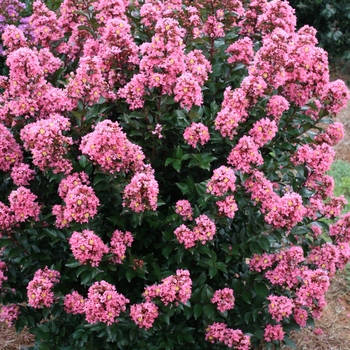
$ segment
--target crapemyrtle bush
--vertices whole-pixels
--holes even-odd
[[[327,173],[334,158],[333,146],[343,137],[343,126],[332,119],[350,98],[343,81],[329,81],[327,52],[316,46],[316,30],[306,25],[297,31],[294,11],[286,1],[186,1],[67,0],[47,3],[37,0],[25,9],[30,14],[24,31],[20,19],[3,26],[4,72],[0,79],[0,231],[0,258],[1,320],[21,330],[26,326],[36,339],[33,349],[195,349],[279,349],[283,343],[295,347],[289,333],[312,325],[326,307],[325,296],[332,276],[350,260],[350,214],[340,215],[346,199],[333,195],[334,181]],[[10,6],[14,0],[3,0],[1,6]]]

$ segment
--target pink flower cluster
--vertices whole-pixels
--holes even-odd
[[[294,165],[298,165],[304,163],[311,168],[313,172],[320,175],[324,173],[330,169],[330,166],[334,160],[335,152],[331,146],[327,143],[323,143],[315,146],[304,145],[298,148],[298,149],[291,159]]]
[[[80,264],[84,264],[89,263],[93,266],[98,266],[102,259],[103,255],[109,252],[109,250],[100,237],[96,235],[93,231],[89,230],[84,230],[81,232],[74,231],[69,240],[70,248],[73,254],[74,258],[80,262]]]
[[[83,137],[80,146],[82,153],[87,155],[95,162],[101,166],[102,170],[112,173],[121,171],[128,172],[130,169],[134,171],[139,171],[143,169],[144,165],[143,161],[145,157],[141,149],[141,147],[133,144],[129,141],[119,125],[118,122],[113,122],[109,120],[104,120],[96,125],[94,131],[88,134]]]
[[[74,143],[71,137],[64,136],[61,132],[70,130],[70,123],[68,119],[57,114],[51,114],[48,119],[43,119],[33,123],[27,124],[21,131],[21,138],[24,143],[24,148],[31,151],[33,159],[33,164],[43,171],[50,169],[55,173],[62,172],[66,174],[70,173],[72,169],[72,165],[70,161],[65,158],[68,152],[68,147]]]
[[[89,185],[88,176],[83,172],[79,173],[73,173],[61,181],[58,190],[60,197],[65,201],[65,206],[61,205],[53,205],[52,212],[56,217],[56,226],[59,228],[68,227],[70,222],[75,221],[79,223],[86,223],[97,214],[97,208],[100,203],[93,190]]]
[[[226,324],[224,323],[215,322],[207,327],[205,339],[209,341],[214,344],[216,342],[224,343],[227,347],[238,350],[247,350],[251,349],[250,340],[249,336],[244,335],[242,331],[238,329],[236,330],[228,328]]]
[[[36,202],[37,196],[30,191],[30,190],[22,186],[11,192],[8,198],[10,203],[10,209],[13,213],[13,215],[15,222],[25,222],[28,218],[32,218],[36,221],[40,220],[39,219],[40,208],[41,206]]]
[[[213,304],[217,303],[217,308],[220,312],[224,312],[233,309],[235,304],[234,292],[231,288],[225,288],[221,290],[216,290],[211,300]]]
[[[238,143],[232,150],[229,155],[227,162],[238,170],[240,170],[245,173],[250,172],[253,165],[259,166],[263,164],[263,159],[258,149],[258,144],[255,143],[254,139],[250,136],[244,136],[239,139]]]
[[[10,170],[14,165],[23,160],[23,154],[21,149],[19,145],[13,136],[10,132],[4,125],[0,123],[0,142],[1,146],[0,151],[0,160],[1,158],[0,166],[0,170],[6,172]]]
[[[269,211],[265,217],[265,221],[270,224],[277,228],[286,227],[284,228],[290,229],[296,225],[299,222],[303,220],[306,211],[303,204],[301,196],[297,193],[291,192],[293,193],[287,193],[282,197],[276,197],[274,203],[272,203]]]
[[[225,166],[222,166],[214,170],[213,175],[210,180],[206,185],[207,189],[207,193],[210,193],[216,196],[221,196],[225,195],[229,191],[234,192],[236,189],[235,183],[236,177],[233,169]]]
[[[246,65],[250,65],[249,64],[253,58],[254,54],[253,48],[253,44],[252,40],[248,37],[244,37],[244,38],[238,40],[232,44],[227,48],[226,52],[230,54],[230,56],[227,61],[229,63],[242,63]]]
[[[71,293],[66,295],[64,299],[64,308],[67,313],[72,313],[73,315],[82,314],[84,313],[85,301],[84,297],[79,294],[78,292],[74,291]]]
[[[254,142],[260,147],[262,146],[269,141],[273,139],[276,134],[278,130],[277,126],[275,121],[271,121],[267,118],[264,118],[254,123],[253,128],[249,131],[249,135],[253,138]]]
[[[218,201],[216,202],[216,206],[217,204],[219,214],[226,216],[231,219],[233,219],[235,215],[235,213],[238,209],[238,207],[235,200],[235,197],[231,195],[228,195],[224,200]]]
[[[186,142],[194,148],[198,145],[196,144],[199,143],[202,145],[206,144],[209,140],[210,137],[208,127],[207,127],[201,123],[192,123],[191,126],[187,127],[185,130],[183,135]]]
[[[0,306],[0,322],[6,323],[9,327],[13,326],[14,322],[18,319],[20,313],[18,305],[12,305],[4,305]]]
[[[146,287],[143,295],[148,303],[153,299],[159,297],[164,305],[175,302],[176,306],[180,302],[185,304],[190,299],[192,291],[192,281],[188,270],[182,270],[180,269],[176,271],[176,275],[172,275],[163,279],[161,285],[154,285]]]
[[[111,247],[109,251],[115,255],[111,258],[114,263],[121,264],[124,259],[125,259],[126,248],[131,246],[134,239],[131,233],[132,232],[126,231],[124,234],[123,232],[119,230],[115,230],[112,235],[112,237],[110,243]]]
[[[27,288],[28,304],[32,307],[37,308],[41,308],[44,306],[49,307],[53,304],[54,300],[54,294],[52,290],[54,283],[59,282],[60,274],[57,270],[50,270],[47,266],[43,269],[44,270],[40,269],[35,272],[34,277],[28,284]]]
[[[344,128],[342,123],[338,122],[334,122],[334,123],[329,125],[326,131],[317,135],[314,140],[319,144],[326,143],[331,146],[335,145],[344,138]]]
[[[283,318],[288,318],[292,313],[295,306],[293,300],[289,298],[284,296],[279,296],[271,295],[266,299],[270,301],[270,303],[268,307],[268,310],[273,319],[278,322],[281,322]]]
[[[175,207],[176,207],[175,212],[180,215],[183,219],[184,220],[192,220],[193,210],[189,201],[187,200],[180,200],[176,202]]]
[[[156,210],[159,191],[159,187],[157,182],[154,176],[154,170],[150,168],[145,168],[145,172],[138,172],[132,177],[131,181],[125,188],[123,194],[123,200],[122,205],[131,209],[137,213],[142,212],[146,210]]]
[[[179,242],[184,244],[186,249],[192,248],[199,241],[204,245],[208,240],[212,240],[216,232],[216,228],[215,223],[211,220],[206,215],[202,214],[197,218],[195,219],[196,225],[191,231],[187,226],[183,224],[179,226],[179,227],[175,229],[174,233],[177,238]]]
[[[33,180],[35,175],[35,171],[31,169],[29,165],[24,163],[16,163],[12,168],[11,173],[10,175],[15,185],[20,186],[27,186],[29,185],[29,181]]]
[[[146,330],[152,327],[155,319],[157,318],[159,314],[158,311],[158,307],[152,302],[145,302],[143,303],[131,305],[130,310],[130,316],[135,323],[141,328],[145,328]]]
[[[130,301],[121,294],[117,292],[115,286],[103,280],[99,282],[95,282],[89,289],[88,292],[88,296],[84,304],[84,312],[86,316],[86,321],[91,324],[99,322],[102,322],[110,325],[117,321],[115,320],[121,313],[126,311],[126,306]]]
[[[264,340],[268,342],[271,342],[280,340],[280,341],[284,339],[285,332],[283,331],[283,327],[280,325],[275,325],[267,324],[264,330]]]

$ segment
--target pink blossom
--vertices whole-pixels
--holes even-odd
[[[227,162],[231,165],[237,169],[243,171],[241,172],[247,173],[251,171],[253,165],[263,165],[263,159],[258,149],[258,145],[254,141],[252,137],[248,136],[243,136],[238,142],[238,143],[232,150],[229,155]]]
[[[244,335],[242,331],[238,329],[236,330],[228,328],[226,324],[221,322],[216,322],[206,327],[206,334],[205,339],[209,341],[214,344],[216,341],[224,344],[228,347],[233,349],[242,350],[247,350],[251,349],[250,340],[249,336]]]
[[[264,331],[264,340],[268,342],[272,342],[278,340],[283,340],[284,338],[285,333],[281,325],[275,325],[267,324]]]
[[[44,306],[49,307],[53,304],[54,300],[54,294],[52,290],[54,283],[59,282],[60,273],[57,271],[48,269],[46,266],[43,271],[40,269],[35,272],[33,280],[30,281],[27,287],[28,304],[32,307],[37,308],[41,308]]]
[[[86,316],[86,321],[91,324],[102,322],[110,325],[117,321],[115,320],[121,313],[126,311],[126,306],[130,301],[121,294],[117,293],[115,286],[110,284],[103,280],[99,282],[95,282],[91,287],[89,287],[87,300],[85,299],[84,307],[84,311]]]
[[[270,296],[266,299],[270,301],[270,303],[268,307],[268,310],[273,319],[277,321],[278,322],[282,321],[283,318],[288,318],[292,313],[293,309],[295,306],[293,300],[287,297],[283,296],[278,296],[270,295]]]
[[[226,216],[231,219],[233,219],[235,215],[235,213],[238,209],[234,196],[230,195],[226,197],[225,198],[225,199],[221,201],[217,201],[216,204],[218,208],[219,214],[225,215]]]
[[[293,313],[293,317],[297,324],[301,327],[306,327],[306,325],[308,317],[308,313],[305,309],[299,308],[294,308]]]
[[[199,238],[197,233],[189,229],[186,225],[183,224],[181,225],[175,229],[174,233],[179,243],[184,244],[185,248],[188,249],[194,247]]]
[[[29,165],[24,163],[19,163],[15,165],[14,165],[11,171],[11,177],[15,185],[20,186],[27,186],[29,185],[29,181],[33,180],[35,175],[35,171],[31,169]]]
[[[6,323],[8,326],[9,327],[13,326],[14,322],[18,319],[20,313],[18,305],[10,304],[12,305],[4,305],[0,306],[0,322]]]
[[[264,118],[254,123],[253,128],[249,131],[249,135],[253,138],[254,142],[260,147],[264,145],[266,143],[274,138],[278,130],[277,126],[275,121],[271,121],[267,118]]]
[[[153,175],[154,171],[150,169],[146,172],[137,172],[132,178],[130,183],[125,187],[123,195],[123,201],[122,205],[125,207],[128,207],[137,213],[142,212],[146,210],[156,210],[157,206],[157,202],[159,190],[158,182],[156,180]]]
[[[175,205],[176,209],[175,212],[180,215],[183,219],[184,220],[192,220],[193,210],[189,201],[187,200],[178,200]]]
[[[193,229],[194,234],[198,236],[198,240],[203,244],[205,244],[208,240],[212,240],[213,239],[215,234],[216,234],[216,227],[215,222],[210,219],[207,215],[203,214],[201,215],[195,219],[196,225]]]
[[[93,231],[89,230],[84,230],[81,232],[74,231],[69,240],[70,247],[74,257],[77,260],[82,264],[90,263],[93,267],[98,266],[101,261],[104,254],[108,253],[109,249],[103,242],[101,238],[96,235]]]
[[[159,297],[165,306],[173,302],[178,303],[178,302],[185,303],[190,299],[192,291],[192,281],[188,270],[180,270],[180,269],[176,271],[176,275],[172,275],[163,279],[161,285],[153,285],[145,288],[143,295],[148,303],[152,299]]]
[[[72,137],[63,136],[63,131],[70,130],[70,124],[69,119],[57,114],[51,114],[47,119],[28,124],[21,130],[21,139],[23,140],[25,149],[30,150],[33,157],[33,164],[37,166],[40,170],[44,171],[51,168],[54,173],[64,172],[64,173],[69,174],[73,168],[71,162],[66,157],[70,147],[73,143]]]
[[[152,302],[143,302],[145,303],[131,305],[130,310],[130,316],[135,323],[141,328],[145,328],[146,330],[152,327],[155,319],[158,317],[158,307]]]
[[[235,300],[234,295],[234,291],[229,288],[225,288],[221,290],[216,290],[211,300],[212,303],[216,303],[217,304],[217,308],[220,312],[224,312],[233,309]]]
[[[110,243],[111,247],[109,251],[115,255],[112,257],[112,261],[115,263],[121,264],[122,262],[125,258],[126,248],[131,246],[134,239],[131,233],[132,232],[126,231],[124,234],[123,232],[119,230],[115,230],[112,235],[112,237]]]
[[[230,56],[227,61],[229,63],[236,63],[240,62],[246,64],[244,65],[249,65],[249,64],[252,59],[254,55],[253,47],[253,43],[251,39],[249,37],[245,37],[243,38],[238,40],[229,46],[226,50],[226,52],[230,54]]]
[[[236,189],[235,183],[236,179],[235,173],[234,173],[233,169],[225,166],[221,166],[213,171],[213,175],[210,180],[206,185],[208,194],[209,192],[216,196],[221,196],[225,195],[229,191],[234,192]]]
[[[201,106],[203,102],[203,99],[200,85],[192,74],[187,72],[182,74],[177,80],[174,90],[174,95],[175,93],[174,100],[180,103],[181,108],[185,108],[190,110],[193,105]]]
[[[275,118],[276,122],[279,121],[282,116],[283,112],[289,109],[289,102],[283,96],[277,95],[273,95],[275,96],[271,96],[267,104],[266,108],[267,114],[268,116],[272,116]]]
[[[210,136],[209,132],[208,127],[207,127],[201,123],[192,123],[191,126],[187,127],[185,130],[183,135],[188,144],[192,146],[194,148],[196,147],[198,142],[202,145],[206,144],[209,140]]]
[[[84,307],[85,301],[84,297],[79,294],[78,292],[74,291],[70,294],[65,295],[64,302],[64,309],[67,313],[71,313],[74,315],[79,314],[83,314],[84,312]]]
[[[23,222],[32,217],[35,221],[39,221],[40,205],[36,202],[37,196],[33,194],[30,190],[21,186],[16,190],[12,191],[9,196],[10,210],[14,213],[14,217],[17,222]]]
[[[89,133],[83,137],[80,146],[82,153],[87,155],[95,162],[101,166],[102,170],[112,173],[121,171],[128,172],[131,170],[141,170],[144,165],[143,161],[145,156],[139,146],[131,143],[127,138],[126,134],[122,130],[118,122],[112,122],[109,120],[104,120],[96,125],[93,132]]]
[[[0,170],[6,172],[10,170],[15,164],[23,160],[23,155],[22,151],[20,147],[13,136],[9,131],[4,125],[0,123],[0,141],[1,145],[0,152]]]

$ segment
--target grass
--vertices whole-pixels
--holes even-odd
[[[343,195],[349,203],[344,207],[343,212],[344,213],[350,212],[350,163],[342,160],[337,160],[332,164],[331,169],[328,174],[334,178],[335,184],[334,195],[337,196]]]

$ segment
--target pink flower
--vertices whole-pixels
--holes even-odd
[[[130,310],[130,316],[135,323],[141,328],[145,328],[146,330],[152,327],[155,319],[158,317],[158,307],[152,302],[143,302],[145,303],[131,305]]]
[[[181,108],[185,108],[190,110],[193,105],[201,106],[203,102],[203,99],[200,85],[195,78],[191,73],[186,72],[181,75],[177,80],[174,90],[174,95],[175,93],[174,100],[180,103]]]
[[[69,149],[69,146],[73,144],[72,138],[63,135],[63,131],[70,130],[70,124],[69,119],[57,114],[51,114],[49,118],[28,124],[21,130],[21,139],[23,140],[25,149],[30,150],[33,157],[33,164],[37,166],[40,170],[44,171],[51,168],[54,173],[64,172],[64,173],[69,174],[72,169],[72,162],[65,158]]]
[[[227,160],[228,163],[237,169],[243,171],[241,172],[247,173],[252,170],[252,165],[263,165],[263,159],[258,149],[258,145],[256,144],[251,136],[243,136],[238,142],[238,143],[231,151]]]
[[[0,166],[0,170],[6,172],[10,170],[15,164],[23,160],[23,155],[22,151],[20,147],[13,136],[5,126],[0,122],[0,141],[1,145],[0,152],[0,160],[1,158]]]
[[[54,294],[52,290],[54,283],[59,282],[60,273],[57,271],[48,269],[46,266],[43,271],[40,269],[35,272],[33,280],[30,281],[27,287],[28,304],[32,307],[37,308],[42,308],[43,306],[50,307],[54,301]]]
[[[74,291],[70,294],[67,294],[64,299],[64,308],[67,313],[71,313],[74,315],[79,314],[83,314],[84,312],[84,307],[85,301],[84,297],[79,294],[78,292]]]
[[[79,261],[81,265],[82,264],[90,263],[93,267],[98,266],[102,259],[103,255],[108,253],[109,251],[108,247],[104,244],[101,238],[96,235],[93,231],[89,230],[83,230],[81,233],[76,231],[73,232],[72,236],[68,239],[70,246],[71,250],[75,259]]]
[[[283,340],[284,338],[285,333],[281,325],[276,325],[274,326],[270,324],[267,324],[264,331],[264,340],[268,342],[272,342],[278,340]]]
[[[91,324],[102,322],[110,325],[117,321],[115,320],[121,313],[126,311],[126,304],[130,302],[127,298],[117,292],[115,286],[110,284],[103,280],[99,282],[95,282],[91,287],[89,287],[87,300],[86,298],[84,306],[84,310],[86,317],[86,321]]]
[[[194,233],[198,236],[198,240],[203,244],[205,244],[207,240],[211,240],[213,239],[215,234],[216,234],[216,225],[207,215],[203,214],[197,218],[195,219],[196,225],[193,230]]]
[[[128,207],[137,213],[142,212],[146,210],[156,210],[157,206],[157,201],[158,197],[159,189],[158,183],[154,177],[154,172],[151,168],[146,172],[138,172],[134,175],[129,184],[125,187],[123,195],[123,201],[122,205]]]
[[[11,177],[14,183],[18,186],[28,186],[30,181],[34,179],[35,171],[31,169],[30,168],[28,164],[23,163],[19,163],[15,165],[14,165],[11,171]]]
[[[121,264],[122,262],[125,258],[126,248],[131,246],[134,239],[131,233],[132,232],[126,231],[124,234],[123,232],[119,230],[115,230],[112,235],[112,236],[110,244],[111,245],[110,252],[116,255],[112,257],[112,261],[115,263]]]
[[[227,48],[226,52],[230,54],[230,56],[227,61],[229,63],[238,63],[240,62],[246,64],[244,65],[249,65],[249,64],[252,59],[254,55],[253,47],[253,43],[251,39],[249,37],[245,37],[243,38],[238,40],[232,44]]]
[[[202,146],[203,145],[207,143],[209,141],[210,137],[209,131],[207,127],[201,123],[192,123],[191,126],[186,128],[183,135],[188,144],[192,146],[194,148],[196,147],[198,142],[200,142]]]
[[[30,190],[26,188],[21,186],[16,190],[12,191],[8,198],[10,203],[10,210],[14,213],[14,217],[17,222],[23,222],[32,217],[35,221],[39,221],[40,205],[35,201],[37,198],[37,196],[33,194]]]
[[[218,207],[219,214],[221,214],[226,216],[231,219],[233,219],[235,215],[235,213],[238,209],[234,196],[227,196],[224,200],[220,201],[217,201],[216,204]]]
[[[145,288],[143,295],[148,303],[153,298],[159,297],[165,306],[172,302],[179,303],[177,302],[186,303],[190,299],[192,291],[192,281],[188,270],[180,270],[180,269],[176,271],[176,275],[172,275],[163,279],[161,285],[153,285]]]
[[[143,161],[145,157],[142,151],[141,147],[131,143],[127,138],[126,134],[122,130],[118,122],[112,122],[109,120],[105,120],[96,124],[93,132],[88,134],[83,137],[80,146],[82,153],[87,155],[95,162],[101,166],[102,170],[112,173],[121,172],[128,172],[131,170],[137,171],[142,169],[144,165]]]
[[[235,185],[236,177],[234,171],[230,167],[222,166],[214,170],[213,175],[210,180],[207,184],[207,192],[217,196],[221,196],[225,195],[229,191],[233,192],[237,189]]]
[[[191,248],[195,246],[197,241],[198,241],[198,234],[188,228],[186,225],[183,224],[181,225],[175,229],[174,233],[179,243],[184,244],[185,248],[187,249]]]
[[[0,322],[6,323],[8,326],[9,327],[13,326],[14,322],[18,319],[20,313],[19,308],[19,306],[17,305],[11,304],[13,305],[6,305],[0,306]]]
[[[236,330],[228,328],[226,324],[221,322],[216,322],[207,327],[205,339],[209,341],[214,344],[216,341],[225,344],[227,347],[239,350],[247,350],[251,349],[250,341],[250,337],[244,335],[242,331],[238,329]]]
[[[189,201],[187,200],[178,200],[175,205],[176,209],[175,212],[180,215],[183,219],[184,220],[192,220],[193,210]]]
[[[217,308],[220,312],[224,312],[230,310],[234,308],[234,304],[235,300],[233,293],[235,292],[232,289],[228,288],[223,288],[225,289],[215,291],[214,295],[211,300],[212,303],[217,303]]]
[[[0,262],[0,291],[3,283],[3,282],[7,280],[8,278],[4,273],[7,269],[7,267],[5,263],[1,261]]]
[[[268,310],[273,319],[277,321],[278,322],[282,321],[283,318],[288,318],[292,313],[293,309],[295,306],[293,300],[287,297],[283,296],[278,296],[270,295],[270,296],[266,299],[270,301],[270,303],[268,307]]]

